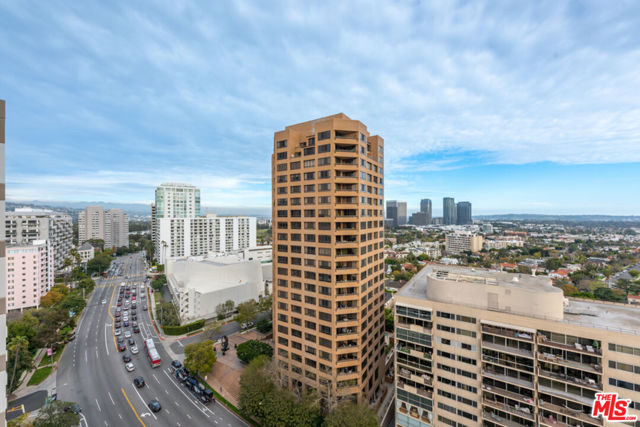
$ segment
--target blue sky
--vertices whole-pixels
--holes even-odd
[[[173,0],[165,2],[0,2],[0,97],[7,100],[6,178],[8,199],[150,202],[156,185],[165,181],[188,182],[200,186],[206,206],[270,206],[270,157],[273,133],[284,126],[339,112],[366,123],[370,131],[386,139],[386,198],[407,200],[410,208],[417,207],[420,198],[432,198],[439,212],[443,195],[474,202],[474,213],[572,213],[640,214],[640,3],[633,1],[601,2],[455,2],[387,1],[313,2],[186,2]]]

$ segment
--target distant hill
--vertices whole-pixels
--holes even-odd
[[[7,201],[6,210],[12,210],[18,207],[23,207],[44,208],[69,213],[72,217],[77,218],[77,213],[90,205],[102,206],[106,209],[122,209],[131,217],[151,217],[151,205],[142,203],[121,203],[103,202],[99,201],[91,202],[79,201],[81,202],[65,201],[41,201],[33,200],[31,201]],[[224,207],[202,206],[202,213],[215,213],[219,215],[246,215],[260,217],[271,217],[271,209],[259,207]]]
[[[533,214],[501,214],[499,215],[482,215],[480,216],[474,215],[474,219],[478,220],[511,221],[552,221],[575,222],[587,222],[591,221],[596,222],[640,222],[640,216],[633,215],[629,216],[601,215],[555,215]]]

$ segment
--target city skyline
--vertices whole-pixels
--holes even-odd
[[[436,201],[449,194],[459,200],[474,200],[475,213],[633,214],[640,212],[640,201],[629,197],[626,188],[640,178],[640,111],[635,107],[640,99],[635,14],[620,4],[597,8],[557,1],[523,7],[486,3],[413,6],[384,2],[373,12],[357,4],[291,9],[282,4],[266,6],[246,3],[197,9],[177,4],[153,10],[132,5],[120,8],[100,4],[72,5],[47,4],[33,9],[15,2],[0,5],[0,17],[4,23],[0,51],[6,65],[0,80],[0,92],[11,106],[7,132],[7,199],[12,200],[65,200],[151,202],[153,189],[162,181],[190,182],[208,194],[214,205],[269,207],[270,190],[268,156],[272,129],[339,112],[358,118],[387,137],[385,200],[418,200],[424,194]]]

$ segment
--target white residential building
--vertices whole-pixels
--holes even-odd
[[[239,216],[221,217],[213,214],[209,214],[203,217],[193,218],[156,218],[159,250],[157,254],[159,262],[163,264],[171,258],[205,255],[209,253],[221,253],[241,250],[256,247],[256,218]]]
[[[241,255],[222,256],[195,257],[166,262],[166,270],[168,287],[172,295],[172,301],[176,307],[182,324],[188,323],[201,319],[208,319],[216,316],[216,309],[218,305],[229,300],[234,301],[235,305],[251,300],[256,300],[265,295],[265,280],[263,274],[263,266],[258,260],[246,261]]]
[[[79,244],[92,239],[99,239],[104,241],[104,247],[108,248],[129,247],[129,242],[128,236],[129,232],[129,222],[128,215],[121,209],[115,209],[105,210],[100,206],[88,206],[84,211],[79,212],[78,223],[78,230]]]
[[[457,233],[447,234],[445,237],[445,249],[447,253],[457,254],[465,251],[478,252],[482,249],[483,241],[483,237],[479,235],[475,235],[470,233],[458,232]]]
[[[510,247],[524,247],[524,241],[520,238],[509,237],[507,238],[485,239],[483,245],[484,249],[490,250],[493,249],[504,249]]]
[[[66,214],[55,212],[50,210],[27,208],[18,208],[11,212],[7,212],[5,221],[6,231],[6,239],[7,245],[24,245],[32,242],[36,240],[48,240],[53,247],[54,257],[54,267],[57,271],[64,267],[64,259],[71,257],[70,252],[73,246],[73,224],[71,216]]]
[[[155,247],[155,260],[161,260],[162,252],[161,240],[159,236],[159,220],[173,218],[195,218],[200,217],[200,190],[193,185],[178,183],[164,183],[155,189],[155,203],[153,203],[151,208],[152,220],[152,237]]]

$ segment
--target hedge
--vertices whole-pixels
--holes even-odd
[[[203,320],[199,320],[186,325],[178,326],[163,326],[163,330],[166,335],[180,335],[188,333],[193,332],[204,327],[205,321]]]

